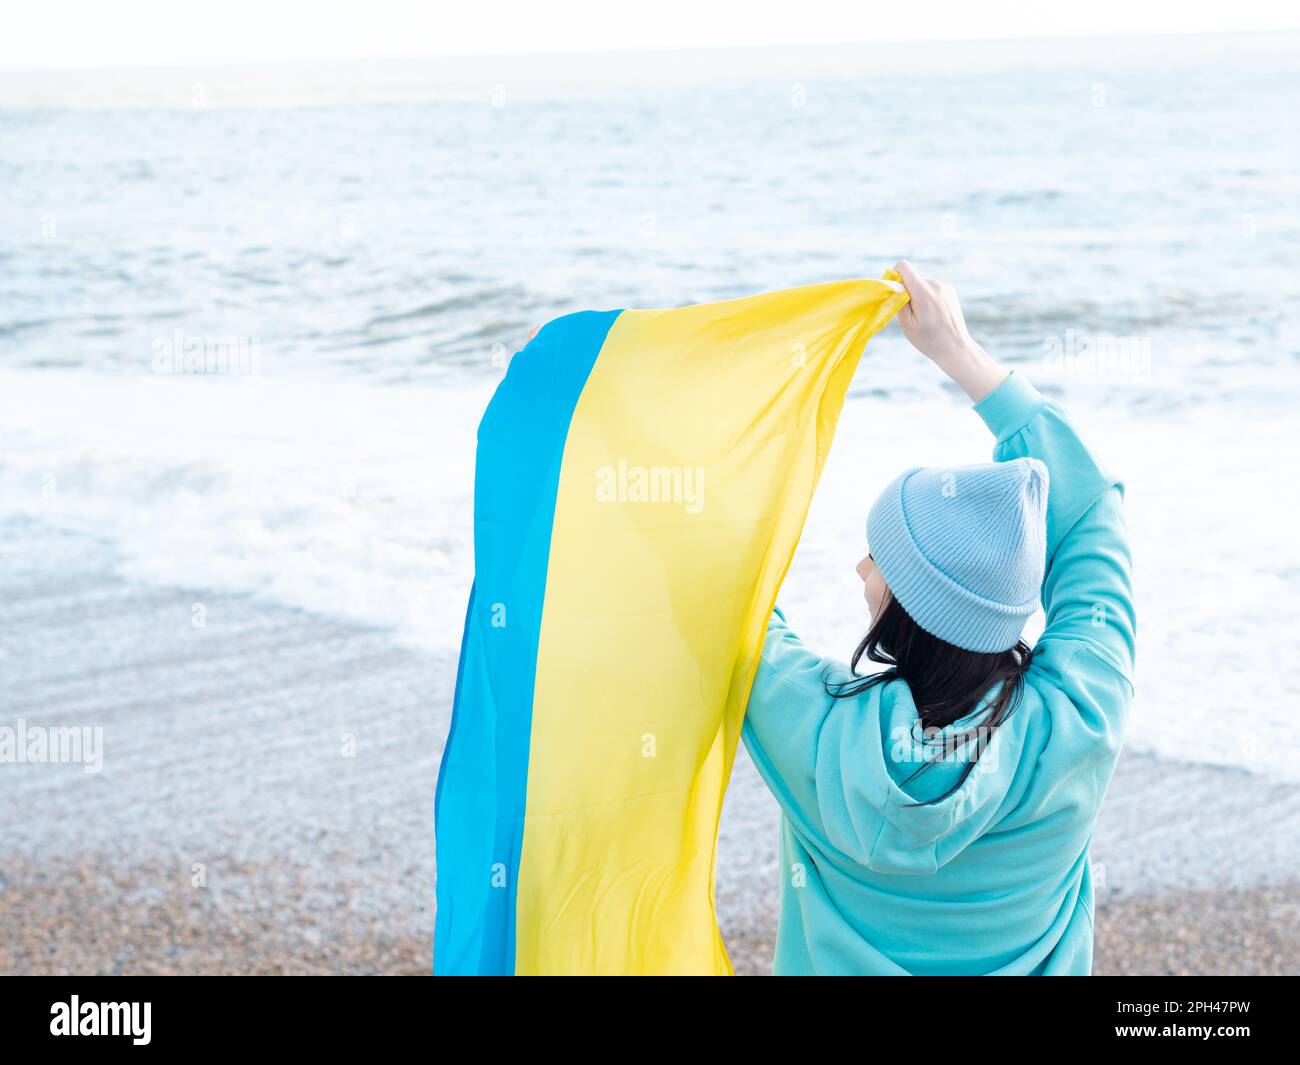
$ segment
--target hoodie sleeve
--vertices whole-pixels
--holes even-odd
[[[1122,485],[1102,469],[1060,406],[1042,396],[1027,380],[1013,373],[989,396],[974,407],[996,438],[995,462],[1033,456],[1048,467],[1047,564],[1041,595],[1047,623],[1035,650],[1031,673],[1066,693],[1079,712],[1079,723],[1109,746],[1118,747],[1132,691],[1136,626],[1129,545],[1122,512]]]
[[[771,617],[742,728],[742,738],[752,759],[786,815],[806,834],[818,839],[825,836],[824,819],[819,803],[817,769],[827,723],[838,706],[825,689],[824,679],[836,664],[810,651],[790,629],[779,609]]]

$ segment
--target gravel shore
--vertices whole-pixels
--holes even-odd
[[[102,728],[102,768],[71,764],[0,765],[0,973],[427,973],[431,962],[434,886],[433,795],[455,665],[453,657],[404,650],[383,633],[233,596],[144,586],[119,579],[96,541],[33,529],[27,540],[10,529],[0,553],[0,705],[5,723]],[[1241,771],[1175,763],[1129,753],[1121,761],[1094,838],[1093,857],[1099,883],[1096,970],[1105,973],[1300,973],[1300,890],[1293,878],[1300,839],[1300,786],[1267,781]],[[769,970],[777,902],[779,817],[774,803],[742,751],[728,795],[719,837],[718,912],[738,973],[759,974]]]
[[[319,869],[220,863],[220,883],[195,888],[187,868],[159,863],[117,863],[10,864],[0,880],[0,971],[6,974],[311,975],[344,974],[428,975],[431,955],[432,909],[398,915],[372,912],[358,883],[323,877]],[[1300,967],[1300,882],[1277,887],[1143,896],[1110,902],[1098,912],[1095,971],[1099,975],[1295,975]],[[775,930],[773,913],[751,915],[742,925],[723,928],[737,975],[770,975]],[[406,924],[408,931],[395,933],[394,924]]]

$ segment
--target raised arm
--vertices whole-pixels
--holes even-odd
[[[1047,525],[1047,566],[1041,595],[1047,624],[1035,650],[1033,669],[1070,697],[1086,727],[1117,747],[1132,691],[1136,628],[1129,543],[1122,514],[1122,485],[1103,470],[1059,405],[1043,397],[1029,382],[1014,373],[974,408],[995,435],[995,462],[1029,456],[1041,460],[1049,470]]]
[[[910,341],[965,390],[996,439],[994,460],[1036,457],[1048,467],[1047,566],[1041,597],[1048,622],[1035,650],[1034,669],[1072,698],[1086,728],[1117,744],[1132,690],[1136,625],[1129,546],[1122,513],[1122,485],[1103,470],[1059,405],[1043,397],[1028,381],[1003,369],[969,335],[951,287],[923,279],[905,261],[897,266],[912,299],[898,319]]]

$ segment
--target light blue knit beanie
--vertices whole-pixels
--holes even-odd
[[[950,468],[914,468],[906,471],[886,488],[872,508],[867,525],[870,551],[891,593],[922,629],[960,648],[980,652],[1002,652],[1016,645],[1026,622],[1038,607],[1045,566],[1048,472],[1037,459],[1023,458],[1011,461]]]

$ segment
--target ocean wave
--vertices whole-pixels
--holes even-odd
[[[428,302],[405,310],[375,315],[366,322],[363,328],[368,330],[378,326],[436,317],[463,310],[481,311],[509,299],[519,300],[525,296],[525,290],[520,286],[507,286],[483,288]]]

